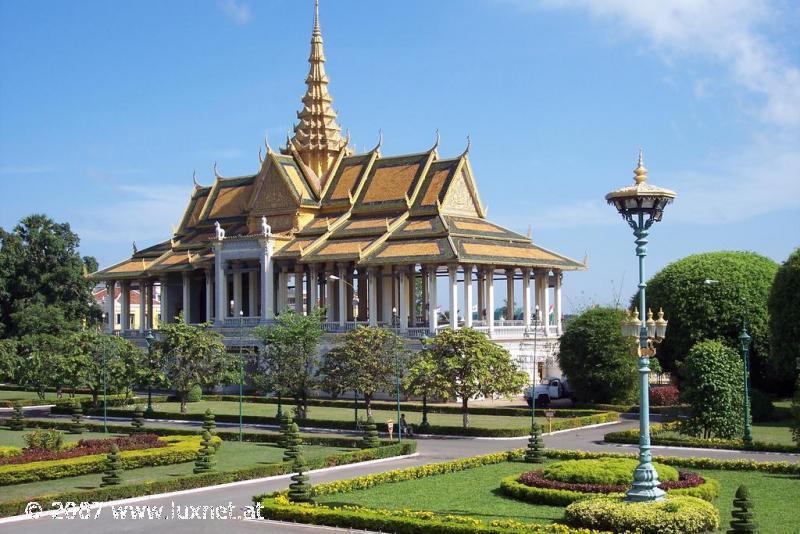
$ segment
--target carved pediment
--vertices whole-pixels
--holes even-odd
[[[468,185],[463,170],[453,180],[449,188],[442,205],[442,211],[451,214],[467,216],[478,216],[478,211]]]
[[[267,172],[264,177],[255,199],[252,205],[251,215],[262,215],[290,209],[296,209],[299,205],[295,197],[288,187],[283,178],[273,166]]]

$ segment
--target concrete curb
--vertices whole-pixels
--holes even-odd
[[[660,449],[682,451],[725,453],[736,454],[746,453],[751,454],[793,456],[800,457],[800,453],[769,451],[759,451],[745,450],[690,447],[669,446],[657,445],[651,445],[651,450]],[[638,448],[638,444],[623,444],[603,441],[604,445],[622,448]]]

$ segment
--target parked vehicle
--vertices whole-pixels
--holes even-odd
[[[528,406],[532,406],[532,398],[536,398],[536,405],[543,407],[549,405],[550,401],[563,398],[570,396],[568,381],[565,379],[553,377],[546,377],[533,387],[533,395],[531,395],[531,388],[526,389],[524,395]]]

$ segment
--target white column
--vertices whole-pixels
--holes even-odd
[[[484,311],[486,307],[485,300],[485,271],[482,269],[478,269],[477,274],[477,298],[478,318],[479,322],[484,320]]]
[[[406,331],[408,327],[409,309],[408,273],[408,269],[400,269],[398,275],[398,303],[399,325],[400,331],[402,332]]]
[[[224,324],[225,319],[227,316],[227,287],[226,264],[222,257],[222,247],[221,243],[216,243],[215,247],[215,298],[216,306],[215,323],[220,326]]]
[[[515,300],[514,291],[514,281],[515,269],[506,269],[505,273],[506,273],[507,288],[506,309],[505,319],[510,321],[514,319]]]
[[[437,326],[438,316],[436,309],[437,305],[437,287],[436,266],[430,266],[428,272],[428,282],[429,308],[428,312],[429,322],[429,332],[433,335],[435,335]]]
[[[523,303],[523,318],[526,329],[530,327],[531,323],[530,296],[530,268],[522,268],[522,281]]]
[[[325,292],[326,318],[327,322],[334,322],[335,320],[335,281],[330,278],[330,274],[334,274],[333,271],[329,272],[326,269],[325,274]]]
[[[472,280],[472,266],[470,265],[463,266],[464,280],[464,320],[465,327],[472,327],[473,323],[472,314],[473,301]]]
[[[339,301],[338,305],[339,319],[339,325],[343,327],[347,320],[347,305],[348,307],[347,298],[347,264],[342,263],[338,265],[338,274],[339,280],[338,293]]]
[[[120,281],[120,288],[121,322],[121,331],[123,332],[127,331],[131,328],[130,321],[130,281]]]
[[[147,328],[152,329],[156,327],[156,324],[154,316],[154,284],[152,281],[148,281],[146,285],[147,313],[146,311],[147,323]]]
[[[144,334],[147,327],[145,319],[146,319],[146,280],[139,280],[139,333]]]
[[[390,325],[393,318],[392,314],[393,302],[392,279],[392,266],[385,266],[381,277],[382,311],[382,318],[383,322]]]
[[[308,300],[308,307],[307,307],[309,314],[313,310],[317,308],[318,294],[318,269],[316,265],[311,265],[309,268],[309,279],[310,283],[308,285],[309,289]]]
[[[555,280],[554,299],[554,310],[556,331],[559,336],[562,332],[562,313],[561,290],[563,273],[559,270],[555,270],[554,273]]]
[[[168,286],[166,277],[161,277],[159,281],[160,283],[160,298],[161,320],[164,324],[173,322],[173,317],[170,308],[171,304],[169,296]]]
[[[234,265],[233,278],[233,316],[238,319],[241,315],[242,308],[243,294],[242,273],[241,268],[241,264],[237,263]]]
[[[214,296],[214,286],[211,269],[205,269],[205,304],[206,316],[205,321],[211,323],[214,312],[213,308]]]
[[[490,339],[494,337],[494,307],[495,309],[494,300],[494,266],[490,266],[487,270],[486,277],[486,290],[487,312],[487,322]]]
[[[287,305],[288,287],[288,272],[286,266],[281,266],[278,275],[278,279],[277,312],[281,313],[286,310]]]
[[[377,289],[379,273],[376,268],[370,268],[367,275],[368,281],[368,308],[369,326],[377,326],[378,322],[378,308]]]
[[[106,314],[107,318],[106,331],[109,333],[113,333],[115,329],[115,322],[116,318],[115,309],[115,281],[108,281],[106,286],[107,294],[105,303],[106,307]]]
[[[295,310],[298,315],[303,315],[304,311],[303,277],[303,269],[302,265],[296,265],[295,268],[294,280],[295,286]]]
[[[191,280],[189,272],[182,272],[182,288],[183,310],[184,323],[189,324],[191,321],[191,295]]]
[[[273,307],[274,297],[274,277],[272,257],[273,246],[271,241],[265,240],[261,242],[262,248],[259,256],[261,284],[260,288],[261,306],[261,319],[263,323],[274,319],[275,311]]]
[[[550,324],[549,317],[550,306],[549,305],[549,277],[550,279],[549,269],[543,273],[543,288],[542,286],[543,293],[542,299],[543,299],[541,311],[543,315],[543,323],[545,326],[545,335],[549,335],[549,329],[547,328]]]
[[[258,317],[258,287],[258,272],[254,271],[248,271],[248,317]]]
[[[454,330],[458,329],[458,316],[457,295],[458,291],[457,282],[458,265],[448,265],[449,283],[449,297],[450,319],[450,328]]]
[[[408,283],[406,284],[407,300],[407,313],[409,322],[413,326],[416,322],[416,303],[415,296],[416,298],[415,285],[416,277],[415,266],[411,265],[406,274],[408,278]]]

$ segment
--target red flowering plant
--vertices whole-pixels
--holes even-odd
[[[626,492],[630,485],[625,485],[594,483],[575,483],[558,481],[545,478],[543,470],[538,470],[524,473],[519,477],[518,482],[533,487],[548,489],[565,490],[586,493],[603,493],[605,494]],[[679,471],[679,480],[665,481],[658,485],[660,488],[665,490],[697,487],[704,483],[705,479],[696,473],[687,471]]]
[[[665,385],[663,386],[654,386],[650,388],[650,404],[654,406],[674,406],[679,404],[679,391],[674,385]]]
[[[166,442],[158,439],[155,434],[134,434],[134,435],[103,439],[82,439],[78,441],[76,446],[66,450],[54,451],[26,448],[20,455],[0,457],[0,465],[20,464],[38,461],[68,459],[87,455],[106,454],[111,450],[112,445],[117,445],[119,451],[158,448],[167,446]]]

